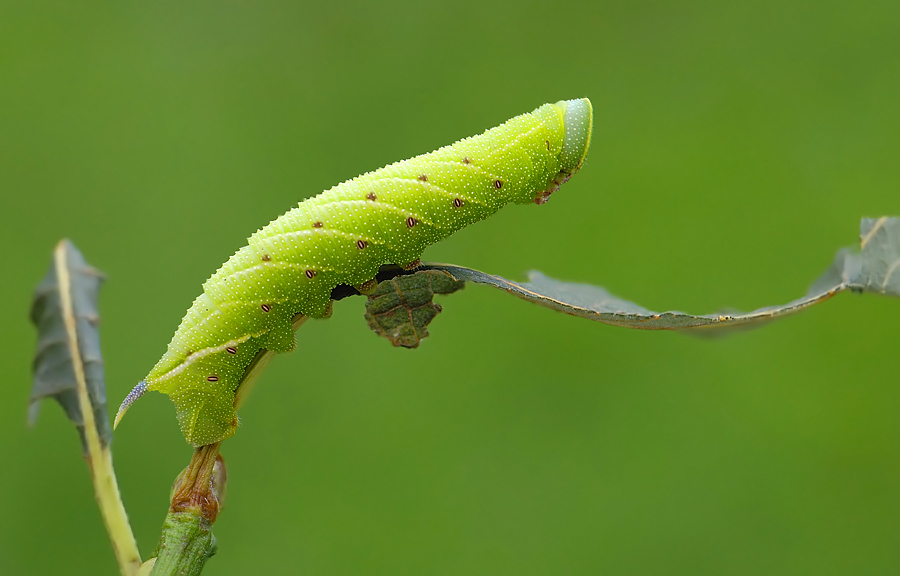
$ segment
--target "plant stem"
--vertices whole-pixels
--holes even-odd
[[[109,447],[103,447],[99,460],[92,457],[91,461],[96,497],[118,560],[122,574],[126,576],[131,576],[137,573],[141,564],[140,554],[119,491]]]
[[[225,473],[224,462],[219,453],[220,443],[196,448],[189,465],[178,477],[173,487],[170,509],[166,518],[151,575],[173,575],[196,576],[200,574],[207,559],[216,552],[216,543],[211,528],[217,517],[225,485]]]
[[[123,576],[134,576],[140,568],[141,562],[139,553],[118,488],[109,446],[102,446],[94,417],[94,410],[89,396],[77,333],[76,321],[70,288],[71,282],[66,254],[66,244],[62,241],[55,250],[55,261],[57,276],[59,280],[61,304],[77,387],[78,402],[84,423],[85,438],[88,449],[88,460],[92,473],[95,495],[115,552],[120,571]]]
[[[193,512],[170,512],[165,519],[162,536],[159,547],[159,553],[150,575],[176,575],[195,576],[201,573],[207,559],[215,553],[216,544],[210,526],[200,515]]]

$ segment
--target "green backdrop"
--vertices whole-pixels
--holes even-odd
[[[201,284],[252,232],[303,199],[345,179],[468,136],[549,101],[586,96],[594,101],[595,127],[591,153],[582,172],[542,207],[512,207],[428,250],[425,256],[519,279],[532,267],[561,279],[595,283],[648,307],[702,312],[782,303],[802,294],[842,246],[856,242],[859,217],[900,213],[900,3],[885,2],[455,2],[402,4],[261,2],[0,2],[0,238],[5,249],[0,298],[3,400],[0,404],[0,574],[114,574],[116,569],[74,433],[56,405],[45,406],[34,430],[24,426],[35,334],[27,319],[31,290],[45,272],[56,240],[69,236],[109,279],[100,297],[110,410],[156,362]],[[273,362],[242,413],[242,429],[222,446],[230,474],[227,500],[214,530],[221,548],[205,573],[226,574],[686,574],[895,574],[900,568],[900,395],[897,366],[900,301],[849,294],[769,326],[716,340],[613,328],[551,312],[486,288],[472,286],[440,301],[444,308],[419,350],[394,349],[365,327],[362,298],[339,302],[332,320],[309,322],[298,332],[298,350]],[[166,397],[151,393],[129,412],[113,443],[121,487],[143,554],[156,546],[172,480],[191,457]]]

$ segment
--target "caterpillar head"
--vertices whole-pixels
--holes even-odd
[[[559,158],[560,162],[560,170],[567,172],[571,175],[575,174],[583,165],[590,144],[592,129],[592,108],[590,100],[586,98],[558,102],[555,104],[561,111],[564,117],[565,139]]]
[[[559,163],[560,171],[553,179],[547,188],[536,195],[534,202],[538,204],[544,204],[553,193],[583,166],[590,144],[592,129],[592,106],[590,100],[585,98],[571,100],[561,101],[554,104],[563,120],[565,131],[564,142],[559,155]]]

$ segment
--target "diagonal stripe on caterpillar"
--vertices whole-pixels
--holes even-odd
[[[175,404],[182,433],[196,447],[220,441],[234,434],[238,423],[233,401],[245,372],[261,350],[285,352],[294,348],[293,318],[297,316],[324,317],[329,310],[331,289],[340,284],[360,286],[373,279],[382,264],[415,265],[425,248],[469,224],[480,221],[510,202],[542,204],[582,166],[591,140],[592,108],[588,98],[547,104],[484,132],[433,152],[393,164],[350,180],[307,200],[256,232],[203,286],[203,293],[195,299],[159,362],[123,401],[116,417],[116,426],[130,405],[149,390],[167,393]]]

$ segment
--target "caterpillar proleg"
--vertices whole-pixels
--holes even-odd
[[[261,229],[204,283],[202,293],[188,310],[162,358],[124,400],[116,417],[116,426],[130,405],[148,390],[168,394],[176,406],[180,427],[188,442],[200,446],[220,441],[234,434],[238,423],[234,405],[235,393],[247,368],[262,349],[285,353],[294,347],[293,317],[323,317],[329,309],[331,290],[340,284],[363,286],[371,282],[382,264],[414,265],[425,248],[469,224],[485,219],[508,203],[543,203],[582,166],[590,143],[592,124],[592,106],[587,98],[550,103],[511,119],[504,124],[435,151],[358,176],[303,202]]]

